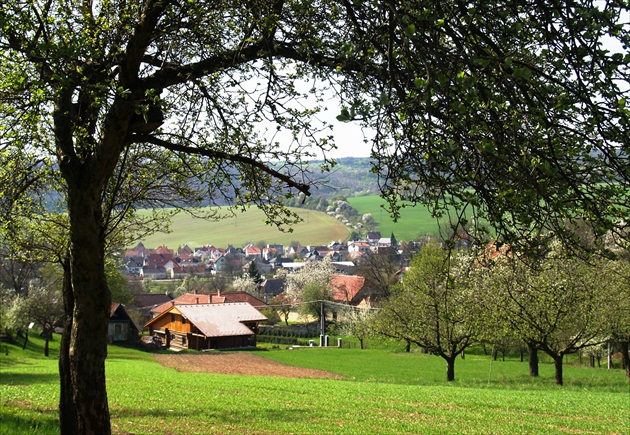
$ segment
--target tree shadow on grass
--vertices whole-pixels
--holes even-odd
[[[163,409],[155,410],[128,407],[119,409],[111,409],[112,427],[116,427],[125,432],[142,432],[142,427],[149,425],[155,428],[157,424],[166,433],[184,433],[187,429],[197,433],[203,433],[203,429],[212,426],[215,430],[220,427],[228,427],[233,430],[239,428],[251,430],[262,422],[270,422],[274,425],[291,425],[301,421],[307,421],[312,415],[312,411],[300,409],[279,409],[267,408],[243,410],[217,409],[195,409],[188,411]],[[260,428],[264,431],[273,429],[269,428]]]
[[[15,407],[8,404],[0,408],[0,433],[5,434],[59,434],[59,423],[57,411],[38,411],[27,409],[17,405]]]
[[[46,384],[59,384],[59,375],[56,373],[17,373],[3,370],[0,376],[0,384],[9,385],[23,385]]]

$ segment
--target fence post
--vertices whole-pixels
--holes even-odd
[[[342,348],[343,347],[342,344],[342,338],[338,338],[338,348]]]

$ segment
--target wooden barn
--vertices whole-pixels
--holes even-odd
[[[238,348],[255,346],[259,323],[268,319],[249,303],[224,303],[215,304],[174,305],[146,323],[145,327],[149,329],[150,334],[161,338],[167,347],[178,349],[194,349],[198,350]]]

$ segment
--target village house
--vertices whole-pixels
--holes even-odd
[[[369,307],[373,296],[366,285],[366,279],[360,276],[338,275],[334,275],[331,279],[329,285],[332,291],[333,299],[334,301],[358,307]]]
[[[351,253],[365,253],[369,251],[371,245],[369,244],[371,243],[358,241],[348,242],[348,252]]]
[[[266,302],[281,294],[285,290],[286,278],[275,278],[273,279],[267,279],[263,282],[262,286],[262,293],[264,296]]]
[[[246,259],[258,259],[262,260],[262,250],[259,248],[251,244],[249,244],[243,248],[243,253]]]
[[[374,244],[378,242],[382,237],[381,233],[379,232],[368,232],[366,238],[368,243],[370,244]]]

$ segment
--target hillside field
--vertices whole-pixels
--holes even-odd
[[[207,245],[211,245],[222,248],[230,245],[241,247],[249,243],[265,242],[271,244],[275,243],[287,245],[295,241],[303,245],[314,244],[312,245],[328,244],[332,241],[345,240],[349,237],[349,230],[338,221],[322,212],[297,208],[290,208],[302,218],[302,222],[294,226],[292,232],[282,232],[275,227],[264,224],[265,214],[257,208],[253,207],[244,212],[236,212],[235,216],[216,221],[210,221],[194,218],[187,213],[180,213],[173,217],[170,233],[157,233],[136,241],[133,245],[141,241],[145,246],[154,248],[164,244],[170,248],[176,248],[187,244],[192,248]]]
[[[293,232],[282,232],[275,227],[264,223],[265,215],[255,206],[244,212],[237,212],[235,216],[216,221],[206,221],[192,217],[187,213],[180,213],[173,218],[170,233],[157,233],[136,241],[133,245],[141,241],[146,247],[156,247],[162,245],[174,248],[187,244],[192,247],[207,245],[225,247],[229,244],[236,246],[244,246],[248,243],[257,244],[261,242],[289,245],[293,242],[298,242],[302,245],[326,245],[333,241],[343,241],[348,239],[351,230],[335,219],[322,212],[300,208],[289,208],[302,218],[303,222],[293,226]],[[378,225],[374,230],[380,232],[383,237],[388,237],[393,233],[398,241],[410,241],[426,235],[439,236],[441,231],[438,222],[424,205],[411,206],[400,210],[400,217],[396,223],[387,210],[382,207],[387,203],[378,195],[349,197],[348,202],[358,211],[359,216],[370,212]],[[442,232],[447,230],[448,217],[439,221],[443,225]]]
[[[400,210],[400,217],[396,223],[387,210],[382,207],[386,205],[386,201],[376,194],[371,196],[351,197],[347,199],[352,206],[357,209],[360,215],[370,213],[378,224],[375,230],[380,232],[383,237],[388,237],[393,233],[398,241],[409,241],[414,240],[421,236],[428,235],[438,236],[440,230],[438,224],[438,220],[431,216],[430,211],[424,206],[420,205],[404,208]],[[448,223],[448,219],[443,219],[441,223]]]

